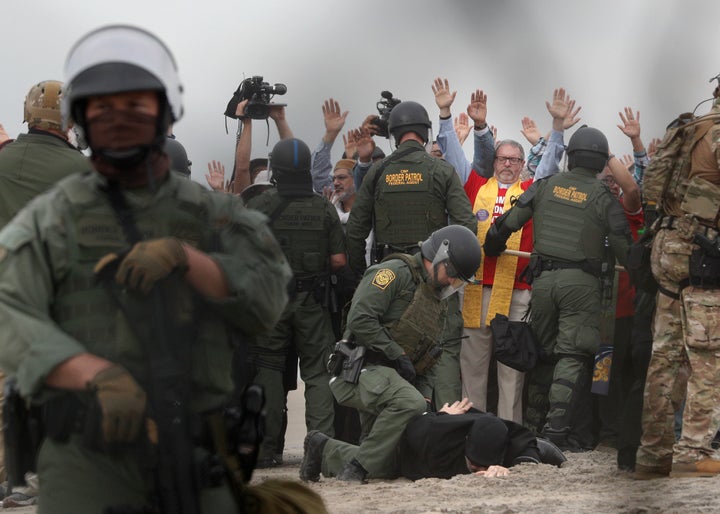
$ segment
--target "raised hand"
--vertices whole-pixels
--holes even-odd
[[[661,142],[661,138],[653,138],[649,144],[647,150],[647,154],[649,158],[652,158],[657,151],[659,143]]]
[[[240,101],[236,107],[236,109],[235,113],[238,118],[244,118],[245,114],[246,107],[249,101],[250,100],[246,99],[241,101]]]
[[[359,129],[352,129],[347,132],[347,135],[343,135],[343,139],[345,151],[346,158],[350,159],[354,159],[357,152],[357,143],[360,133]]]
[[[341,112],[340,107],[338,102],[331,98],[324,102],[322,109],[325,127],[327,132],[337,135],[343,127],[347,118],[349,111]]]
[[[370,131],[366,129],[363,124],[363,128],[359,129],[359,135],[357,139],[357,149],[359,161],[367,163],[371,160],[373,152],[376,146]]]
[[[361,126],[359,130],[363,133],[367,133],[371,137],[377,135],[378,131],[378,127],[372,122],[379,117],[377,115],[371,114],[366,117]]]
[[[465,112],[459,114],[454,120],[454,129],[458,138],[461,146],[468,136],[472,128],[469,123],[469,118]]]
[[[436,103],[440,111],[440,117],[447,117],[451,115],[450,108],[456,96],[456,91],[450,92],[450,89],[448,79],[442,79],[438,77],[435,79],[434,83],[431,87],[434,94]]]
[[[483,91],[478,89],[471,94],[471,101],[467,108],[467,114],[474,122],[475,126],[481,126],[486,124],[487,112],[487,96]]]
[[[627,154],[625,154],[619,158],[619,160],[625,168],[630,170],[634,169],[634,159],[631,155]]]
[[[226,189],[225,176],[225,169],[223,164],[214,160],[208,163],[208,172],[204,175],[210,187],[215,191],[222,191]]]
[[[582,119],[577,115],[583,107],[580,106],[575,109],[575,105],[576,101],[571,99],[568,95],[568,108],[565,116],[563,122],[563,129],[566,130],[572,127]]]
[[[524,136],[533,147],[539,140],[542,135],[536,124],[532,119],[528,117],[524,117],[521,121],[522,127],[521,131]]]
[[[623,112],[618,113],[622,122],[622,125],[616,125],[625,135],[631,139],[640,137],[640,133],[641,129],[640,124],[640,113],[638,110],[635,115],[630,107],[625,107]]]

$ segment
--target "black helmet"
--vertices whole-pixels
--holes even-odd
[[[607,163],[609,155],[609,147],[607,139],[603,133],[597,129],[586,126],[582,126],[571,137],[567,147],[568,161],[568,168],[583,167],[599,172],[603,170]]]
[[[388,121],[388,129],[390,133],[398,143],[402,135],[408,132],[414,132],[421,136],[426,143],[428,140],[428,131],[432,126],[426,109],[419,103],[412,101],[404,101],[395,106],[391,112]]]
[[[448,276],[461,279],[466,282],[473,282],[475,273],[480,265],[481,259],[481,248],[476,234],[464,226],[458,225],[450,225],[433,232],[421,245],[421,252],[423,257],[434,264],[448,260]]]
[[[170,160],[170,169],[179,173],[189,179],[191,174],[190,166],[190,162],[188,158],[187,153],[183,145],[175,139],[168,136],[165,141],[165,145],[164,150]]]
[[[313,194],[312,179],[310,172],[311,162],[311,152],[309,148],[302,140],[296,138],[282,139],[276,144],[271,152],[269,162],[273,181],[277,186],[280,196],[309,196]]]

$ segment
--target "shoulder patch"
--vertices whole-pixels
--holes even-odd
[[[391,269],[384,268],[377,271],[372,281],[372,285],[382,290],[386,289],[388,285],[394,281],[396,277],[395,273]]]

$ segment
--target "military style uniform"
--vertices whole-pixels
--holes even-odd
[[[365,240],[371,229],[375,230],[375,258],[377,262],[385,256],[396,251],[414,253],[418,248],[418,242],[425,240],[432,232],[449,224],[459,224],[476,233],[477,223],[468,198],[453,167],[446,162],[429,155],[421,144],[415,141],[406,141],[399,145],[396,151],[368,171],[358,192],[347,225],[347,240],[349,265],[357,274],[365,269]],[[458,296],[454,294],[449,305],[450,318],[444,338],[448,340],[442,359],[433,372],[436,391],[434,401],[437,406],[458,400],[461,394],[460,369],[459,360],[462,330],[462,319]]]
[[[622,207],[602,182],[598,180],[596,171],[576,166],[570,171],[533,184],[520,198],[517,204],[496,221],[495,228],[510,231],[519,230],[532,216],[534,229],[534,251],[530,266],[535,272],[531,300],[532,316],[531,325],[547,358],[531,371],[526,421],[534,431],[546,428],[566,432],[573,424],[573,416],[581,390],[590,389],[589,370],[600,342],[601,291],[599,277],[602,265],[610,257],[604,245],[606,237],[617,260],[624,265],[628,247],[631,242],[630,231]],[[486,238],[493,239],[492,227]]]
[[[0,229],[4,226],[31,200],[51,187],[59,181],[69,175],[90,170],[89,162],[83,154],[59,137],[45,131],[30,128],[28,134],[20,134],[16,140],[3,146],[0,156]],[[3,436],[0,432],[0,480],[5,480]],[[2,403],[4,386],[4,374],[0,372],[0,403]]]
[[[327,359],[335,341],[329,313],[329,255],[345,254],[345,241],[343,229],[334,206],[322,196],[314,194],[298,197],[282,196],[273,188],[249,201],[248,207],[257,209],[271,217],[270,226],[289,262],[294,275],[292,297],[280,320],[270,332],[259,337],[252,349],[256,375],[253,382],[264,386],[266,394],[266,434],[259,459],[270,459],[274,454],[282,423],[282,411],[285,401],[282,379],[288,350],[293,346],[299,358],[301,377],[305,384],[307,430],[317,430],[333,435],[334,404],[328,384],[329,376],[326,367]]]
[[[672,158],[667,162],[679,164],[666,169],[662,161],[652,162],[649,168],[648,200],[657,202],[662,215],[653,227],[656,231],[651,258],[652,271],[659,287],[653,329],[653,346],[644,393],[641,445],[637,453],[637,467],[667,475],[671,465],[674,474],[677,466],[692,471],[696,462],[709,460],[712,474],[720,472],[719,460],[710,444],[720,425],[720,389],[718,385],[719,368],[716,355],[720,347],[720,332],[717,322],[720,312],[720,255],[708,253],[696,244],[693,238],[699,236],[717,247],[720,185],[720,100],[716,99],[710,116],[688,128],[670,130],[659,147],[663,152],[672,151],[672,145],[681,145],[677,159]],[[673,401],[677,396],[677,390],[686,395],[681,439],[675,443]],[[675,130],[685,130],[684,134],[673,136]]]
[[[348,314],[346,335],[351,334],[354,342],[369,349],[357,384],[346,382],[340,377],[332,378],[330,387],[339,404],[355,408],[367,415],[376,417],[373,426],[359,447],[332,439],[325,444],[322,457],[322,473],[326,476],[334,476],[354,457],[368,473],[369,477],[391,477],[396,475],[395,449],[406,425],[412,418],[426,410],[426,402],[420,390],[428,388],[426,375],[418,374],[415,387],[402,378],[394,368],[394,361],[406,351],[390,334],[413,302],[418,285],[408,264],[401,259],[391,259],[368,268],[354,295],[352,305]],[[442,330],[447,302],[439,301],[437,306],[441,312],[435,319],[416,319],[420,326],[427,325],[427,331],[439,336]],[[428,278],[420,255],[409,257],[423,281]]]
[[[20,134],[16,140],[5,146],[0,154],[0,228],[8,223],[17,212],[36,196],[49,188],[70,174],[90,171],[89,162],[85,156],[62,139],[47,132],[31,129],[29,134]]]
[[[148,343],[149,328],[157,322],[147,304],[149,298],[113,283],[104,285],[96,280],[93,269],[100,258],[111,252],[119,253],[129,245],[105,191],[107,180],[95,172],[75,175],[62,181],[40,201],[31,204],[0,232],[0,324],[4,327],[0,340],[0,366],[17,377],[22,395],[52,407],[60,400],[74,401],[78,408],[64,410],[66,424],[49,421],[47,431],[55,436],[46,439],[40,452],[38,470],[41,484],[41,513],[101,512],[109,506],[125,505],[137,508],[147,503],[153,487],[151,454],[142,442],[118,454],[92,450],[83,443],[82,419],[93,392],[60,392],[45,385],[46,376],[66,359],[88,352],[126,367],[146,391],[149,386],[150,366],[144,348]],[[213,193],[192,182],[171,174],[153,191],[144,188],[125,190],[124,194],[140,231],[146,238],[176,237],[213,257],[223,271],[231,296],[220,300],[199,297],[184,280],[168,281],[173,290],[166,306],[175,322],[190,334],[188,380],[191,388],[189,409],[199,419],[226,403],[234,389],[230,367],[239,334],[251,335],[271,327],[279,317],[287,299],[286,286],[291,272],[262,215],[244,208],[239,197]],[[218,493],[212,488],[201,491],[201,507],[209,513],[208,501]]]

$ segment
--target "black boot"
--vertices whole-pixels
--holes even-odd
[[[574,441],[568,437],[570,431],[569,427],[562,429],[554,429],[545,424],[540,437],[550,442],[563,452],[568,451],[572,453],[583,452],[583,448]]]
[[[330,438],[326,435],[316,430],[309,431],[304,441],[304,455],[300,467],[299,476],[302,481],[311,481],[315,482],[319,481],[322,464],[322,453],[327,442]]]
[[[354,458],[349,462],[348,462],[338,474],[336,478],[341,481],[354,482],[362,484],[367,483],[366,477],[368,473],[358,461]]]
[[[537,445],[541,460],[540,462],[561,467],[563,463],[567,461],[567,459],[559,448],[552,442],[542,438],[537,438]]]

